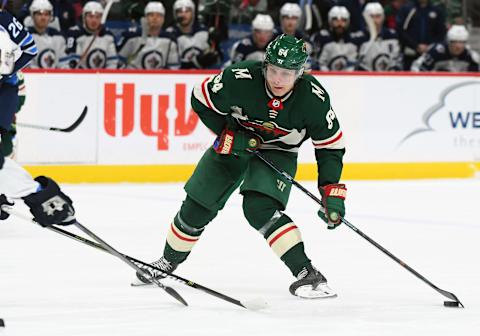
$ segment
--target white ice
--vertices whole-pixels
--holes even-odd
[[[288,287],[294,278],[268,247],[263,238],[248,225],[242,214],[241,197],[235,193],[226,207],[208,227],[190,257],[177,271],[179,275],[240,300],[262,298],[268,302],[268,310],[252,312],[175,282],[167,282],[184,296],[191,306],[183,307],[158,288],[133,288],[129,286],[134,274],[130,268],[114,257],[16,218],[0,222],[0,316],[7,323],[0,335],[42,336],[169,335],[383,335],[480,335],[480,180],[377,181],[348,181],[347,219],[439,287],[454,293],[464,302],[466,309],[444,308],[445,298],[382,253],[345,225],[330,232],[316,216],[316,204],[299,191],[293,190],[287,212],[301,229],[307,252],[314,263],[328,278],[330,286],[338,292],[338,299],[304,300],[289,295]],[[157,259],[163,249],[166,231],[184,196],[182,184],[137,184],[93,185],[63,185],[64,190],[75,200],[78,221],[124,253],[148,262]],[[310,190],[315,190],[315,183],[304,183]],[[22,205],[17,205],[18,210],[28,212]]]

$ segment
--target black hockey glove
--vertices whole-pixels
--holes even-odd
[[[259,138],[255,134],[248,132],[240,130],[236,131],[226,128],[222,132],[216,139],[213,145],[214,150],[219,154],[224,155],[231,155],[231,154],[239,156],[242,155],[248,155],[252,154],[246,150],[254,150],[258,148],[261,142]]]
[[[193,62],[197,68],[201,68],[201,69],[210,67],[217,63],[219,60],[219,53],[215,50],[205,50],[200,54],[196,56]]]
[[[49,178],[44,176],[40,176],[34,179],[41,185],[42,189],[37,192],[24,197],[23,199],[25,203],[30,209],[35,221],[44,227],[56,224],[59,225],[69,225],[76,222],[74,209],[72,200],[61,191],[60,188],[56,182]]]
[[[12,202],[10,202],[4,194],[0,194],[0,220],[4,220],[8,218],[10,214],[3,210],[3,206],[10,207],[8,206],[12,206],[15,204]]]

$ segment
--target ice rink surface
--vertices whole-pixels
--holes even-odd
[[[16,218],[0,222],[0,317],[6,321],[6,329],[0,328],[0,335],[40,336],[225,335],[383,335],[480,335],[480,180],[426,180],[422,181],[348,181],[347,219],[442,289],[455,293],[465,303],[466,309],[443,308],[444,297],[405,270],[346,226],[329,231],[316,215],[316,204],[294,188],[287,212],[301,229],[307,253],[339,295],[336,299],[304,300],[291,296],[287,288],[294,279],[270,249],[263,238],[249,226],[242,214],[241,197],[236,193],[221,213],[208,227],[188,260],[177,270],[177,274],[240,300],[262,298],[268,302],[268,309],[258,312],[249,311],[175,282],[167,282],[189,301],[190,307],[183,307],[158,288],[132,288],[133,271],[119,260],[102,252]],[[148,262],[155,260],[161,255],[167,228],[184,198],[182,184],[140,184],[90,185],[63,185],[76,204],[77,220],[122,252]],[[314,192],[316,184],[308,182],[304,185]],[[23,205],[16,205],[17,210],[27,212]]]

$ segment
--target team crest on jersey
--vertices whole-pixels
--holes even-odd
[[[86,62],[87,68],[93,69],[104,68],[106,67],[106,60],[107,56],[105,51],[101,49],[94,49],[88,54]]]
[[[181,59],[185,61],[192,61],[193,58],[198,55],[202,53],[202,50],[199,48],[194,46],[188,47],[190,48],[185,49],[181,55]]]
[[[328,66],[330,70],[335,71],[342,71],[346,69],[348,65],[349,62],[346,56],[342,55],[341,55],[331,59]]]
[[[384,53],[376,56],[372,62],[372,70],[379,71],[388,71],[390,67],[390,58],[388,54],[384,54]]]
[[[56,54],[53,49],[44,49],[39,53],[38,58],[38,64],[40,68],[50,69],[56,67],[56,63],[57,59]]]
[[[264,140],[274,138],[278,138],[287,135],[291,132],[287,130],[280,127],[274,122],[267,121],[247,120],[238,120],[240,124],[246,128],[254,131],[258,134],[261,135]]]
[[[145,53],[145,54],[142,58],[142,62],[141,62],[143,70],[144,69],[156,69],[163,68],[164,66],[164,62],[163,55],[157,51],[156,50],[152,50],[152,51]]]

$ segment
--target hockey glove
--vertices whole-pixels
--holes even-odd
[[[49,178],[44,176],[40,176],[34,179],[40,184],[42,189],[35,193],[29,195],[23,198],[24,202],[30,209],[35,221],[44,227],[50,226],[55,224],[60,225],[69,225],[76,222],[72,200],[61,191],[60,188],[56,182]]]
[[[220,135],[216,139],[213,145],[214,150],[219,154],[224,155],[231,155],[231,154],[239,156],[242,155],[251,155],[247,150],[255,150],[259,147],[260,143],[260,139],[255,135],[249,132],[241,131],[242,130],[235,131],[228,129],[224,129]]]
[[[4,194],[0,194],[0,220],[4,220],[8,218],[10,214],[3,210],[4,205],[7,208],[14,205],[14,203],[9,201],[5,195]]]
[[[195,57],[193,61],[196,67],[202,69],[210,67],[217,63],[220,59],[219,54],[216,50],[207,50],[196,56]]]
[[[334,229],[341,224],[341,220],[345,215],[345,207],[344,203],[346,196],[346,192],[347,190],[345,184],[330,184],[319,188],[320,193],[322,197],[322,203],[325,213],[320,210],[318,211],[318,215],[321,219],[327,223],[329,229]]]

